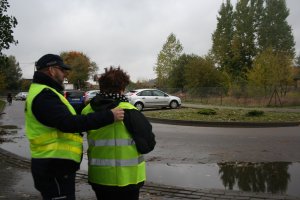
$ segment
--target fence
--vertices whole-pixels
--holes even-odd
[[[161,90],[173,95],[177,96],[181,98],[183,102],[192,103],[210,104],[214,105],[235,106],[260,107],[271,106],[300,106],[300,88],[293,87],[285,88],[284,91],[277,88],[269,88],[247,87],[239,87],[228,89],[223,88],[219,87],[204,87],[202,88],[183,89],[175,88],[158,88]]]

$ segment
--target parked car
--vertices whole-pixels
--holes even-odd
[[[64,96],[70,103],[74,108],[78,114],[79,113],[80,113],[83,108],[85,104],[84,103],[84,96],[85,92],[84,91],[76,90],[67,90],[65,91],[64,92]]]
[[[96,94],[97,94],[101,91],[99,90],[89,90],[91,91],[86,91],[84,95],[84,102],[87,104],[92,98],[96,96]]]
[[[20,92],[16,95],[15,96],[15,100],[20,100],[25,101],[27,97],[28,93],[29,92]]]
[[[178,97],[170,95],[164,92],[157,89],[139,89],[135,90],[132,90],[125,94],[131,104],[135,106],[138,110],[142,110],[145,108],[149,108],[158,107],[162,108],[169,107],[173,109],[181,106],[181,99]]]

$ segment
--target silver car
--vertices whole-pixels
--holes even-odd
[[[125,95],[128,99],[130,103],[136,107],[137,109],[141,111],[145,108],[152,108],[157,107],[162,108],[169,107],[173,109],[181,106],[181,99],[178,97],[170,95],[164,92],[157,89],[135,89],[137,90],[132,90]]]
[[[86,104],[89,103],[90,100],[98,94],[100,93],[100,90],[89,90],[91,91],[86,91],[84,96],[84,100]]]
[[[15,100],[18,100],[25,101],[27,97],[28,93],[29,92],[20,92],[15,96]]]

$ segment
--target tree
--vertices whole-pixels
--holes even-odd
[[[157,60],[156,67],[154,67],[154,71],[156,72],[157,76],[157,81],[156,83],[157,87],[162,87],[167,85],[170,73],[172,70],[174,66],[174,62],[178,59],[182,52],[183,48],[179,40],[177,40],[175,35],[172,32],[168,37],[166,43],[164,44],[162,49],[158,55]]]
[[[91,64],[89,70],[89,75],[90,79],[94,79],[95,76],[97,76],[97,73],[99,69],[96,63],[95,62],[91,62]]]
[[[169,82],[169,86],[172,88],[176,88],[181,90],[182,92],[184,88],[184,85],[185,87],[187,81],[185,79],[184,74],[185,68],[189,61],[198,56],[194,55],[191,55],[183,54],[174,62],[174,66],[170,73]]]
[[[268,48],[271,48],[279,52],[284,52],[290,54],[293,58],[295,55],[295,43],[291,27],[287,22],[287,18],[289,15],[289,10],[287,9],[285,0],[266,0],[265,13],[260,24],[258,28],[258,42],[260,53]]]
[[[186,81],[186,87],[190,89],[196,89],[201,95],[206,94],[207,94],[209,89],[212,88],[223,88],[228,86],[228,77],[226,77],[224,73],[223,73],[215,67],[213,61],[208,57],[203,58],[199,56],[194,56],[196,57],[191,58],[187,64],[186,65],[184,72],[184,77]]]
[[[227,2],[222,4],[219,13],[217,28],[212,37],[213,42],[212,49],[212,53],[214,56],[217,64],[222,70],[227,72],[231,76],[232,82],[242,86],[247,83],[247,72],[252,68],[253,62],[258,53],[262,52],[269,48],[281,54],[284,53],[286,58],[293,58],[295,54],[295,44],[291,29],[286,20],[289,14],[289,11],[286,7],[285,0],[241,0],[237,2],[235,11],[234,13],[229,0],[225,0]]]
[[[5,78],[6,78],[3,72],[0,71],[0,91],[5,89],[6,87]]]
[[[11,43],[12,44],[17,44],[18,42],[19,41],[15,40],[12,34],[13,34],[13,30],[12,29],[16,27],[17,23],[17,21],[15,17],[11,16],[9,16],[6,14],[7,10],[10,6],[7,0],[0,0],[0,55],[2,55],[2,50],[5,49],[9,49]]]
[[[31,80],[26,79],[22,79],[21,82],[21,90],[24,91],[30,90],[29,89],[32,82]]]
[[[239,77],[245,80],[247,71],[252,68],[252,61],[256,54],[255,39],[255,5],[254,0],[239,0],[236,5],[236,10],[234,13],[234,19],[235,29],[234,33],[232,49],[233,53],[232,63],[230,72],[233,77]]]
[[[77,89],[81,89],[86,87],[86,82],[92,74],[96,72],[97,70],[97,66],[95,62],[91,62],[89,57],[88,57],[84,54],[81,52],[73,51],[69,51],[71,52],[63,52],[62,51],[61,56],[66,64],[70,66],[71,66],[72,70],[71,69],[67,77],[67,78],[70,83],[74,84]]]
[[[4,88],[10,90],[15,90],[20,89],[20,82],[22,75],[22,71],[20,67],[19,68],[19,64],[16,60],[14,56],[10,56],[8,57],[2,54],[0,64],[1,62],[0,69],[1,73],[2,71],[2,77],[5,81],[5,85]]]
[[[287,56],[287,54],[280,52],[275,52],[272,48],[268,48],[260,54],[257,57],[254,61],[253,69],[249,71],[248,75],[249,85],[256,86],[264,88],[265,94],[268,94],[276,89],[279,90],[282,96],[286,94],[287,87],[292,81],[292,65],[291,58]]]
[[[233,11],[233,7],[230,1],[231,0],[226,0],[226,3],[223,2],[219,11],[219,15],[217,18],[217,27],[215,31],[212,36],[212,49],[211,51],[213,55],[214,56],[218,66],[219,67],[223,70],[228,72],[229,73],[231,71],[233,54],[232,49],[232,43],[234,31],[233,21],[234,21]]]
[[[295,65],[296,67],[300,67],[300,55],[298,55],[295,59]]]

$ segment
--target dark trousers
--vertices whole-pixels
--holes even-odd
[[[52,176],[48,174],[41,174],[32,172],[35,187],[41,194],[44,200],[75,200],[75,179],[76,173],[61,175]]]
[[[96,195],[97,199],[98,200],[118,200],[122,199],[131,200],[138,200],[139,198],[139,191],[140,189],[125,190],[119,189],[121,190],[109,190],[96,188],[92,186],[93,189]]]

